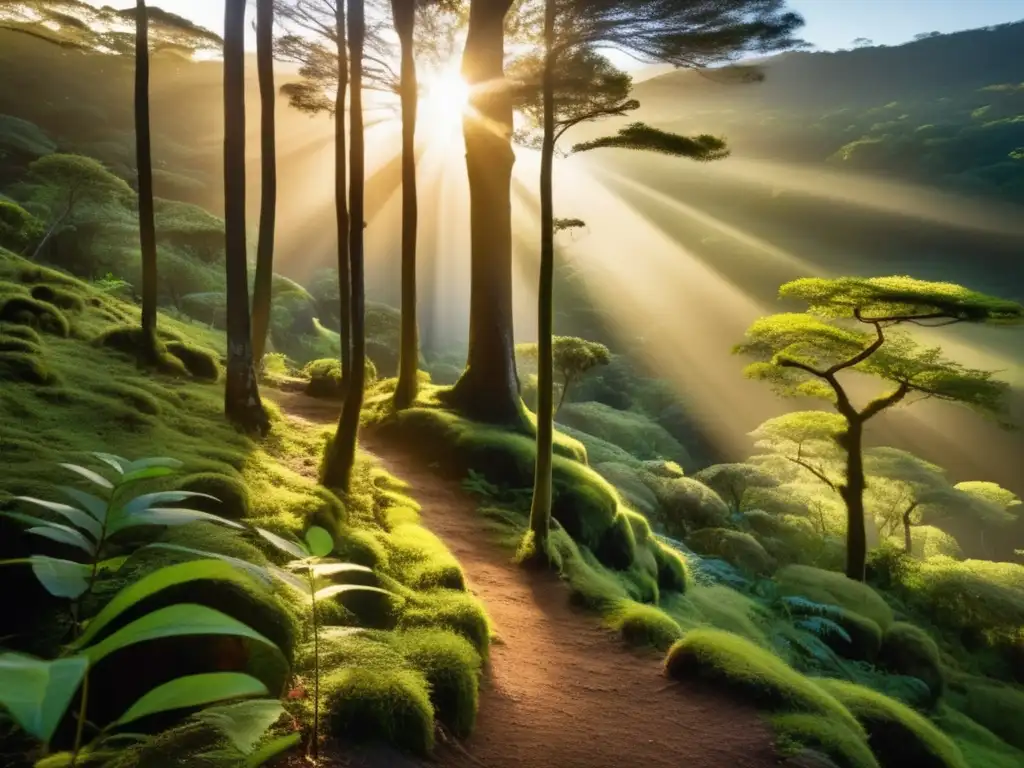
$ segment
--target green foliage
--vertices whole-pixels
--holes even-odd
[[[93,342],[97,346],[113,350],[132,359],[141,367],[153,367],[162,372],[171,375],[189,375],[185,365],[179,358],[170,353],[166,344],[158,338],[154,338],[143,332],[140,325],[112,326],[98,335]]]
[[[926,684],[930,693],[930,699],[933,703],[941,697],[945,686],[945,676],[940,659],[939,650],[935,642],[926,632],[915,625],[903,622],[895,622],[884,633],[878,655],[877,662],[880,666],[893,672],[918,678]]]
[[[232,520],[242,520],[251,516],[252,508],[247,487],[234,476],[212,472],[207,472],[186,476],[177,485],[177,489],[200,495],[192,497],[189,504],[196,509]]]
[[[619,411],[600,402],[568,403],[558,412],[558,422],[574,428],[617,446],[639,459],[663,459],[676,462],[684,466],[689,465],[691,460],[688,451],[662,427],[654,421],[639,413],[628,411]]]
[[[725,528],[702,528],[687,535],[687,543],[698,553],[720,557],[744,571],[758,575],[770,574],[775,569],[775,562],[756,539],[749,534]]]
[[[686,476],[673,479],[654,479],[650,485],[658,500],[659,508],[655,521],[659,527],[671,536],[682,537],[702,528],[723,528],[727,523],[729,511],[723,500],[712,490],[698,481]]]
[[[869,689],[851,683],[835,680],[819,680],[817,685],[833,696],[854,715],[867,731],[871,748],[882,765],[912,765],[924,768],[966,768],[967,764],[956,745],[929,721],[909,708],[890,698]]]
[[[10,115],[0,114],[0,161],[7,162],[13,159],[27,163],[56,151],[57,146],[48,136],[33,123]]]
[[[941,707],[934,719],[935,723],[954,741],[968,764],[973,768],[1016,768],[1024,759],[1024,752],[1013,747],[965,715],[949,707]]]
[[[737,512],[745,508],[744,501],[748,491],[755,488],[771,488],[779,485],[778,480],[762,468],[750,464],[733,463],[729,464],[716,464],[701,470],[693,475],[694,479],[711,488]]]
[[[675,134],[658,129],[640,122],[636,122],[618,130],[617,134],[575,144],[571,150],[576,153],[603,148],[618,148],[648,151],[705,162],[723,159],[729,156],[730,152],[724,139],[706,134],[690,137]]]
[[[883,598],[871,587],[848,578],[843,574],[802,565],[789,565],[779,571],[775,577],[783,594],[799,595],[821,603],[837,605],[851,612],[870,619],[884,631],[888,629],[893,622],[893,612]]]
[[[44,234],[44,226],[38,219],[16,203],[0,199],[0,246],[16,252],[22,253],[35,246]]]
[[[560,410],[571,388],[590,371],[596,367],[609,365],[611,359],[609,350],[605,345],[575,337],[556,336],[552,338],[553,369],[560,378],[561,391],[557,401],[556,413]],[[537,345],[533,343],[516,345],[517,361],[527,360],[536,361]]]
[[[331,399],[338,399],[343,397],[344,393],[340,359],[330,359],[313,360],[305,366],[302,372],[310,380],[305,389],[307,396]],[[365,366],[367,383],[371,383],[377,378],[377,372],[373,362],[367,358]]]
[[[878,768],[879,764],[862,737],[842,724],[816,714],[789,713],[771,716],[770,721],[776,736],[776,747],[783,755],[798,754],[807,748],[822,753],[833,761],[838,768]]]
[[[1018,749],[1024,750],[1024,735],[1019,726],[1019,714],[1024,703],[1024,692],[1019,688],[989,680],[975,679],[965,686],[961,709],[969,717]]]

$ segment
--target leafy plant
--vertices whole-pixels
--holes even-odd
[[[295,558],[285,565],[286,571],[274,568],[273,573],[309,603],[311,611],[311,630],[314,646],[314,664],[313,727],[309,746],[314,759],[318,758],[319,736],[320,633],[318,611],[318,601],[349,591],[371,591],[388,594],[386,590],[376,587],[353,584],[323,584],[323,579],[345,572],[370,572],[369,567],[343,562],[328,557],[335,548],[335,543],[330,533],[322,527],[312,526],[306,531],[303,542],[290,541],[269,531],[257,528],[260,535],[280,551]],[[305,579],[297,577],[296,573],[304,575]]]

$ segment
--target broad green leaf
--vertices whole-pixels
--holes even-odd
[[[277,699],[258,699],[208,708],[197,714],[194,719],[208,724],[224,734],[239,751],[247,755],[253,751],[256,745],[271,726],[276,723],[284,712],[284,708]]]
[[[34,573],[39,581],[49,593],[57,597],[76,599],[82,595],[88,588],[88,577],[91,571],[90,567],[80,563],[61,559],[38,555],[34,555],[29,558]]]
[[[145,550],[154,548],[180,552],[207,558],[215,558],[221,560],[241,569],[267,583],[272,583],[273,579],[268,569],[242,559],[218,553],[205,551],[184,546],[157,542],[146,546]]]
[[[49,742],[63,717],[88,668],[87,658],[76,656],[46,661],[14,653],[0,654],[0,703],[24,730],[45,744]]]
[[[390,594],[388,591],[381,588],[368,586],[348,584],[338,584],[325,587],[317,591],[314,595],[314,600],[318,601],[341,593],[353,591],[364,591],[377,592],[383,594]]]
[[[184,676],[174,679],[149,691],[138,700],[116,721],[114,725],[123,725],[154,714],[180,709],[190,708],[231,699],[268,695],[268,690],[264,684],[252,676],[240,673],[223,672]]]
[[[25,514],[14,512],[0,512],[0,517],[4,517],[24,523],[30,526],[60,525],[49,520]]]
[[[197,580],[219,580],[236,582],[243,585],[249,583],[247,577],[227,563],[214,559],[191,561],[168,566],[152,572],[133,582],[118,592],[96,616],[89,621],[85,630],[74,645],[80,647],[92,641],[103,628],[124,611],[144,599],[168,587]]]
[[[134,644],[165,638],[198,635],[226,635],[247,638],[260,642],[277,651],[277,645],[245,624],[223,613],[199,604],[182,603],[171,605],[148,614],[118,630],[95,645],[83,648],[81,653],[89,658],[91,664],[95,664],[110,654]]]
[[[99,573],[115,573],[121,568],[128,559],[127,555],[104,559],[96,564],[98,574]]]
[[[157,508],[153,507],[129,516],[119,517],[109,527],[108,532],[112,535],[125,529],[145,525],[160,525],[169,526],[186,524],[201,521],[211,522],[238,529],[245,529],[244,525],[210,513],[182,508]]]
[[[245,763],[245,768],[259,768],[300,743],[301,735],[298,731],[272,740],[247,757]]]
[[[302,559],[308,558],[311,553],[305,550],[302,544],[295,543],[262,528],[255,528],[261,536],[280,550],[297,558]]]
[[[78,489],[66,486],[59,486],[58,489],[67,496],[78,503],[81,507],[101,523],[105,520],[108,506],[108,502],[91,494],[82,491]]]
[[[167,467],[154,466],[127,472],[120,480],[119,485],[123,486],[133,482],[148,479],[167,476],[175,474],[175,470]]]
[[[365,566],[348,563],[327,563],[299,562],[297,563],[289,563],[287,567],[292,570],[304,572],[312,572],[315,577],[323,577],[343,572],[371,572],[371,569]]]
[[[125,470],[131,463],[129,460],[119,456],[107,453],[93,452],[92,455],[112,467],[119,474],[123,474]]]
[[[311,554],[316,557],[323,557],[329,555],[335,546],[333,538],[328,531],[321,527],[317,526],[312,526],[306,531],[305,538],[308,548]]]
[[[126,474],[152,468],[158,468],[176,470],[181,469],[185,464],[180,460],[168,457],[150,457],[137,460],[130,463],[125,469]]]
[[[95,555],[95,547],[84,535],[69,527],[56,524],[39,526],[28,529],[27,533],[44,537],[60,543],[80,548],[90,555]]]
[[[113,484],[103,476],[94,471],[76,464],[62,463],[58,465],[73,472],[101,487],[107,490],[113,490]]]
[[[93,517],[79,509],[69,505],[25,496],[17,496],[17,500],[40,506],[63,516],[78,528],[87,532],[98,540],[102,534],[102,527]]]
[[[216,497],[203,493],[184,491],[162,491],[140,495],[134,498],[121,508],[120,514],[127,515],[132,515],[150,508],[158,504],[176,503],[191,498],[204,498],[216,501],[220,501]]]
[[[272,566],[267,570],[275,577],[287,586],[295,591],[296,595],[307,602],[311,600],[311,593],[310,586],[308,581],[286,570]]]

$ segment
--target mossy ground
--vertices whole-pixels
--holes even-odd
[[[329,704],[324,721],[350,736],[391,741],[417,750],[430,747],[435,718],[457,733],[469,733],[475,718],[477,676],[490,641],[490,626],[480,603],[467,593],[458,563],[439,540],[419,525],[416,504],[393,478],[360,457],[352,490],[344,501],[314,482],[327,433],[323,428],[282,419],[276,407],[267,404],[273,425],[270,437],[255,443],[224,420],[222,389],[177,354],[183,349],[211,351],[207,363],[223,353],[223,339],[204,328],[160,317],[160,334],[178,365],[172,373],[138,366],[136,358],[95,342],[108,329],[137,324],[139,310],[62,273],[38,267],[8,253],[0,253],[0,303],[11,296],[42,303],[34,294],[60,300],[38,313],[13,312],[0,327],[0,339],[22,342],[19,350],[0,354],[24,356],[23,370],[38,369],[46,375],[3,376],[0,386],[0,508],[15,508],[17,494],[56,499],[54,485],[75,483],[56,464],[69,461],[104,470],[89,453],[102,451],[130,457],[169,456],[185,462],[181,476],[150,481],[150,490],[183,486],[222,498],[208,511],[243,519],[283,535],[298,535],[313,523],[327,527],[337,539],[339,555],[373,567],[370,583],[382,585],[393,594],[347,593],[323,613],[333,625],[373,627],[368,634],[403,659],[401,669],[388,668],[384,651],[357,659],[344,653],[325,668]],[[205,588],[189,599],[213,600],[219,608],[259,624],[301,671],[309,668],[309,612],[284,595],[257,590],[244,596]],[[0,628],[6,646],[44,655],[55,650],[67,625],[56,601],[49,600],[30,575],[9,568],[4,580],[24,609],[3,611]],[[124,543],[125,555],[155,539],[255,561],[280,558],[256,537],[229,535],[213,525],[149,532]],[[123,583],[184,553],[134,554],[115,576],[96,587],[97,605]],[[32,544],[7,520],[0,531],[0,557],[24,555]],[[128,680],[159,664],[144,654],[136,659],[121,658],[117,679]],[[0,762],[18,764],[0,738]],[[309,699],[299,698],[292,702],[302,721]],[[209,652],[194,648],[189,663]],[[119,697],[116,684],[107,698],[112,702]],[[260,659],[240,660],[245,668]]]

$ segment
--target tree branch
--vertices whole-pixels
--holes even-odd
[[[885,339],[882,327],[882,320],[863,320],[859,308],[854,310],[855,317],[862,322],[874,324],[877,336],[875,340],[870,345],[853,357],[846,361],[831,366],[826,372],[827,375],[833,375],[842,370],[850,368],[864,361],[878,350],[884,344]]]
[[[887,395],[870,402],[858,415],[861,421],[866,421],[879,413],[903,400],[910,390],[910,386],[908,382],[901,382],[896,390]]]
[[[627,100],[611,107],[597,109],[583,115],[560,122],[554,136],[554,140],[556,143],[567,130],[581,123],[607,116],[624,116],[626,112],[639,107],[639,102],[632,100]]]
[[[835,483],[830,479],[823,472],[812,465],[799,458],[786,456],[785,458],[810,472],[825,484],[833,491],[839,493]]]

